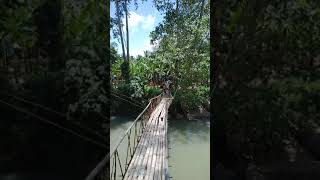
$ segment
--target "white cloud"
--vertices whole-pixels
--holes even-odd
[[[150,14],[146,16],[144,16],[135,12],[131,11],[129,13],[128,23],[129,27],[130,49],[130,56],[132,56],[136,57],[139,55],[143,56],[144,55],[144,51],[153,51],[154,47],[155,46],[150,44],[150,39],[148,38],[144,40],[142,39],[139,41],[143,41],[143,45],[141,45],[137,47],[132,46],[132,41],[135,41],[132,39],[137,39],[132,37],[136,36],[134,34],[134,33],[140,31],[141,31],[146,34],[150,34],[149,33],[155,25],[155,16],[154,16]],[[126,24],[125,17],[124,18],[123,16],[122,21],[124,25]],[[126,28],[123,28],[123,33],[126,34]],[[119,48],[119,54],[123,53],[122,52],[121,48]]]
[[[134,49],[130,51],[130,56],[138,57],[136,56],[140,55],[143,56],[144,54],[144,50],[142,49]]]
[[[145,17],[141,16],[138,14],[132,11],[130,11],[129,14],[128,22],[129,28],[131,27],[135,27],[139,25],[139,24],[144,18]],[[125,18],[122,19],[122,20],[125,25],[126,23]]]
[[[144,18],[143,27],[142,25],[143,29],[149,29],[153,27],[155,23],[155,17],[151,15],[148,15],[148,16]]]
[[[155,22],[155,17],[151,15],[143,16],[136,13],[137,12],[130,11],[129,14],[128,22],[129,28],[132,32],[132,33],[137,31],[139,29],[139,25],[144,29],[150,29],[154,26]],[[125,25],[126,23],[124,16],[122,19],[123,24]]]
[[[152,50],[152,45],[150,43],[150,39],[146,39],[144,42],[144,49],[150,51]]]
[[[150,39],[148,39],[144,40],[144,42],[143,47],[138,49],[134,49],[130,50],[130,56],[138,57],[136,56],[140,55],[143,56],[145,51],[153,51],[155,47],[155,45],[153,45],[150,43]]]

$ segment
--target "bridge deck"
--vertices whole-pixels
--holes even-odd
[[[168,171],[168,163],[167,159],[168,155],[167,132],[167,122],[168,108],[172,100],[164,97],[159,104],[152,113],[147,123],[145,132],[142,134],[141,139],[138,145],[135,153],[130,163],[124,179],[127,180],[163,180],[167,179]]]

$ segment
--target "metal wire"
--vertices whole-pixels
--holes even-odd
[[[96,180],[100,179],[107,180],[107,179],[116,180],[118,175],[123,179],[129,167],[129,165],[137,148],[137,146],[140,141],[145,128],[147,124],[145,122],[150,116],[154,108],[159,103],[159,99],[161,99],[161,96],[156,96],[150,100],[148,104],[135,120],[126,131],[120,139],[116,145],[101,162],[97,165],[95,169],[93,169],[87,177],[86,180]],[[126,148],[125,161],[123,162],[120,161],[120,155],[118,149],[123,143],[127,136],[127,144]],[[108,168],[111,168],[110,172],[109,177],[103,176],[103,172],[107,171]],[[117,169],[120,169],[120,173],[117,173]],[[107,162],[112,163],[108,166]]]
[[[79,134],[80,133],[74,132],[74,131],[64,127],[49,120],[39,116],[31,112],[29,112],[21,108],[6,102],[0,99],[0,103],[2,103],[16,110],[17,111],[27,114],[33,117],[46,123],[56,127],[57,128],[61,129],[67,132],[80,138],[84,140],[92,143],[101,147],[106,148],[104,149],[109,149],[109,147],[108,146],[91,139],[91,138],[86,137]]]
[[[12,94],[6,93],[2,91],[0,91],[0,93],[5,94],[5,95],[13,97],[13,98],[26,103],[36,106],[48,111],[56,114],[60,116],[61,117],[65,118],[68,116],[64,113],[62,113],[52,109],[52,108],[47,107],[41,104],[30,101]],[[85,127],[71,121],[67,121],[73,124],[90,132],[100,137],[101,138],[105,139],[106,138],[102,135],[87,127]],[[104,118],[106,117],[102,116],[99,112],[99,115],[103,117]]]
[[[142,106],[145,106],[143,104],[137,101],[132,99],[132,97],[130,97],[121,93],[116,93],[118,92],[110,91],[113,93],[117,95],[119,95],[123,97],[125,97],[133,102],[138,104]]]
[[[131,104],[141,108],[144,109],[144,107],[142,107],[142,106],[132,102],[120,97],[121,96],[116,95],[111,93],[112,96],[113,94],[113,96],[125,101],[131,103]]]

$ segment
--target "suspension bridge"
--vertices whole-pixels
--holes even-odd
[[[171,95],[162,94],[151,99],[148,104],[127,130],[113,149],[104,158],[90,173],[85,180],[105,180],[109,179],[114,180],[118,179],[127,180],[165,180],[169,179],[168,166],[168,149],[167,132],[168,124],[167,126],[168,110],[173,98]]]
[[[150,99],[148,104],[126,131],[112,150],[97,165],[88,175],[85,180],[114,180],[118,179],[125,180],[149,180],[153,179],[162,180],[169,180],[168,163],[168,149],[167,132],[168,126],[167,122],[168,116],[168,110],[174,96],[171,96],[171,93],[167,92]],[[68,124],[61,125],[61,124],[42,117],[34,113],[0,99],[0,103],[12,108],[17,111],[28,115],[58,128],[91,143],[98,145],[103,148],[106,148],[106,146],[91,138],[73,130],[67,126]],[[53,113],[64,118],[66,115],[47,107],[9,93],[0,91],[0,94],[13,98],[17,101],[31,105]],[[80,130],[83,130],[96,136],[95,138],[104,138],[92,130],[76,124]],[[116,96],[121,99],[120,93]],[[133,102],[126,100],[131,103]]]

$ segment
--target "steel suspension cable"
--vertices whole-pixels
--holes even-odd
[[[45,106],[41,104],[33,102],[17,96],[13,95],[14,94],[5,93],[2,91],[0,91],[0,93],[5,94],[14,98],[23,102],[39,107],[48,111],[56,114],[60,116],[61,117],[65,118],[68,116],[64,113],[62,113],[55,110],[51,108]],[[102,135],[87,127],[82,126],[79,124],[75,123],[71,121],[67,121],[69,122],[92,133],[100,137],[101,138],[105,139],[106,138]],[[105,117],[99,113],[99,115],[103,117],[103,118],[107,118]]]
[[[32,104],[33,105],[41,108],[56,114],[60,116],[61,117],[67,117],[66,114],[59,112],[51,108],[50,108],[38,103],[30,101],[31,100],[27,100],[21,97],[19,97],[15,95],[3,92],[4,91],[0,91],[0,93],[5,95],[13,97],[13,98],[29,104]]]
[[[125,101],[131,103],[131,104],[141,108],[143,109],[145,108],[137,104],[132,102],[120,97],[121,96],[114,95],[116,94],[111,93],[112,96],[113,94],[113,96]]]
[[[108,149],[108,146],[91,139],[91,138],[86,137],[81,135],[80,134],[62,126],[49,120],[39,116],[31,112],[27,111],[20,107],[15,106],[0,99],[0,103],[4,104],[19,112],[21,112],[25,114],[27,114],[37,119],[42,121],[55,127],[63,130],[84,140],[88,142],[90,142],[103,148]]]
[[[111,92],[117,95],[119,95],[123,97],[126,97],[131,100],[131,101],[136,103],[142,106],[144,105],[139,102],[135,100],[134,100],[130,97],[123,94],[112,91]]]

